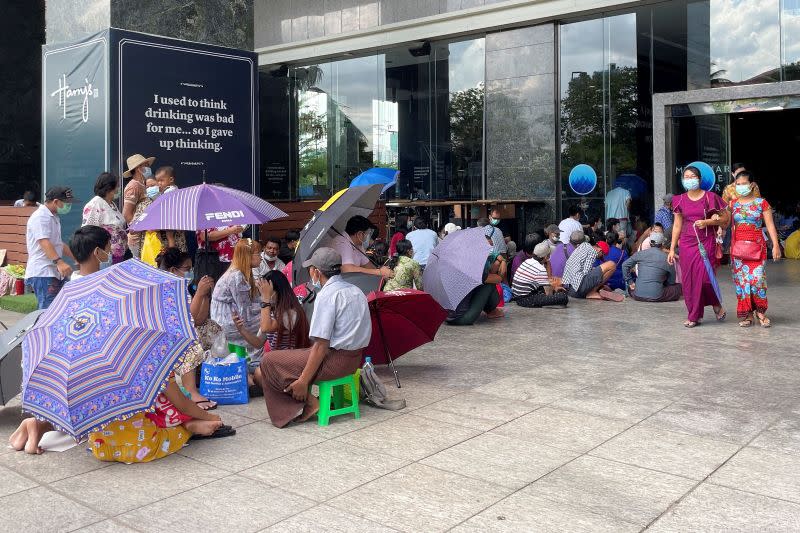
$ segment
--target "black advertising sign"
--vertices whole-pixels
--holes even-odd
[[[68,184],[82,203],[93,198],[94,181],[101,172],[110,171],[122,176],[127,156],[137,153],[156,158],[154,167],[171,166],[175,169],[178,185],[182,187],[202,183],[204,173],[207,183],[219,182],[231,187],[259,194],[258,84],[256,55],[250,52],[114,29],[109,29],[79,41],[43,46],[43,188]],[[81,222],[82,204],[62,218],[63,237],[66,241]]]
[[[179,186],[201,184],[204,170],[207,182],[219,182],[238,189],[257,193],[258,162],[258,84],[256,55],[249,52],[164,38],[119,30],[111,30],[117,47],[112,62],[117,109],[115,151],[118,155],[118,172],[123,172],[125,159],[135,153],[156,157],[155,167],[165,165],[174,166]]]

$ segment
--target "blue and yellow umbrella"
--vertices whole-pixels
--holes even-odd
[[[27,335],[23,343],[22,409],[40,419],[48,421],[77,440],[115,420],[122,420],[150,408],[171,373],[197,338],[190,314],[186,281],[136,260],[130,260],[75,281],[68,282]]]

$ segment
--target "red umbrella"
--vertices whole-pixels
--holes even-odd
[[[368,295],[369,308],[372,320],[372,337],[365,353],[370,355],[374,363],[390,365],[394,373],[397,386],[401,386],[393,363],[394,359],[424,344],[433,341],[436,333],[448,314],[428,293],[411,289],[406,289],[388,292],[374,291]]]

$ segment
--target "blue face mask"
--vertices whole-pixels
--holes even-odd
[[[184,279],[186,280],[187,284],[191,284],[193,280],[194,276],[193,269],[191,269],[184,273]]]
[[[320,290],[322,287],[322,285],[319,279],[315,280],[312,277],[311,279],[311,283],[313,288],[317,290]]]
[[[682,184],[685,190],[692,191],[696,190],[700,188],[700,180],[695,178],[682,178]]]
[[[69,213],[70,213],[72,207],[72,203],[66,203],[62,206],[57,208],[57,213],[60,215],[65,215]]]
[[[496,226],[499,224],[500,220],[496,218],[491,218],[490,223],[492,224],[490,225]]]
[[[148,198],[153,199],[157,196],[158,196],[159,192],[160,191],[158,186],[151,186],[153,187],[148,187],[146,190],[146,194]]]
[[[111,266],[112,266],[113,262],[113,258],[110,253],[106,252],[102,249],[101,251],[106,254],[107,260],[103,261],[98,258],[99,264],[99,269],[102,270]],[[97,249],[100,250],[99,248]]]
[[[736,192],[738,196],[748,196],[750,193],[752,189],[752,185],[751,184],[747,184],[741,185],[737,184],[735,187]]]
[[[153,173],[152,174],[152,169],[149,167],[143,167],[142,170],[142,174],[145,179],[152,177]]]

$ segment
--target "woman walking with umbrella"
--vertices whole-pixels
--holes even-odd
[[[684,297],[688,313],[684,326],[690,329],[698,325],[703,316],[705,306],[711,305],[718,321],[725,320],[726,313],[722,306],[719,290],[714,274],[714,268],[719,265],[709,263],[713,258],[708,257],[707,251],[715,249],[716,227],[728,225],[729,217],[722,199],[714,192],[702,190],[700,186],[700,169],[689,165],[684,171],[682,183],[687,192],[673,198],[674,226],[668,260],[670,264],[675,264],[676,248],[680,244],[680,255],[679,260]]]

